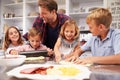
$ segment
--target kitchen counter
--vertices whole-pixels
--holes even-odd
[[[92,72],[89,79],[84,79],[87,80],[119,80],[120,78],[120,65],[93,65],[89,67],[89,70]],[[0,72],[0,80],[28,80],[30,79],[21,78],[21,79],[13,77],[8,77],[6,74],[6,72],[14,68],[15,67],[10,67],[4,68],[6,67],[0,67],[1,71]],[[51,61],[49,61],[44,64],[55,64],[55,62]]]
[[[94,65],[90,67],[90,69],[92,72],[91,77],[90,75],[90,80],[120,80],[120,65]]]

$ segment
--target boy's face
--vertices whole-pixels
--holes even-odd
[[[89,29],[93,36],[96,36],[101,35],[99,34],[100,30],[99,26],[96,25],[94,20],[90,20],[92,21],[87,25],[89,25]]]
[[[31,45],[34,49],[38,48],[40,46],[41,40],[39,35],[37,35],[33,37],[29,36],[29,41]]]

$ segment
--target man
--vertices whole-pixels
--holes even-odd
[[[88,40],[86,44],[81,47],[81,49],[79,49],[76,53],[75,52],[73,56],[68,59],[68,61],[72,61],[79,64],[96,64],[94,63],[101,64],[120,64],[120,30],[116,29],[112,29],[111,30],[110,25],[112,21],[112,16],[110,12],[109,11],[109,10],[102,8],[98,8],[100,9],[97,9],[91,12],[87,17],[86,21],[89,26],[89,28],[93,36]],[[91,51],[91,52],[93,56],[94,57],[88,57],[83,59],[78,58],[82,53],[86,51]],[[76,59],[77,57],[78,59]]]
[[[41,30],[42,34],[42,43],[48,47],[52,49],[53,49],[58,37],[61,26],[63,25],[66,20],[70,19],[71,18],[67,16],[62,14],[58,14],[57,12],[58,6],[56,2],[57,1],[51,0],[38,0],[39,9],[40,13],[40,16],[36,18],[35,23],[34,21],[33,27],[35,27]],[[26,33],[23,37],[27,39],[27,35]]]

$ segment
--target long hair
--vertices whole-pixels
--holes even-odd
[[[61,28],[60,33],[60,37],[61,35],[64,39],[65,38],[64,31],[67,25],[68,26],[74,25],[75,29],[75,33],[76,31],[74,38],[75,39],[79,37],[80,31],[80,30],[77,25],[75,21],[71,19],[70,19],[66,21],[65,22]]]
[[[5,34],[5,36],[3,44],[3,50],[6,50],[9,46],[11,44],[11,40],[9,38],[9,30],[12,28],[16,29],[19,34],[19,38],[17,42],[17,43],[21,45],[23,44],[23,41],[21,37],[21,33],[19,31],[15,26],[12,26],[8,28]]]

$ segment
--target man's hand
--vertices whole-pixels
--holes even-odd
[[[56,57],[55,55],[55,60],[58,64],[61,60],[61,55],[57,55]]]

